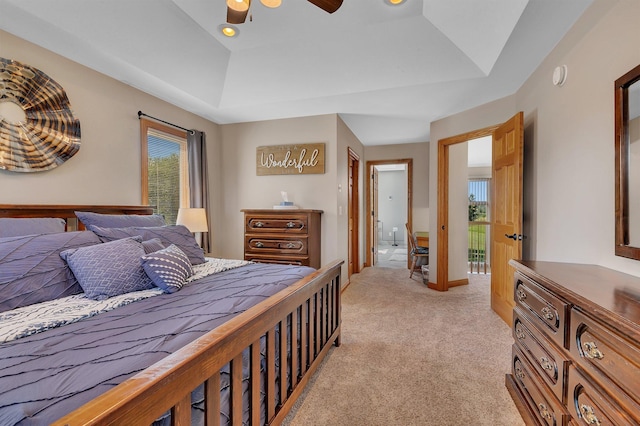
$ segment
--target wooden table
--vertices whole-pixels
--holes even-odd
[[[418,246],[423,247],[429,247],[429,232],[424,232],[420,231],[415,233]]]

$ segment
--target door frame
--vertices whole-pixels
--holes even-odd
[[[348,279],[350,279],[352,273],[360,273],[359,236],[359,228],[360,224],[359,217],[359,181],[360,159],[359,155],[348,146],[348,166],[349,174],[348,179],[351,179],[351,185],[348,184],[348,221],[352,219],[353,221],[349,230],[348,241],[348,265],[352,265],[352,269],[348,269]]]
[[[437,279],[436,283],[429,282],[427,287],[439,291],[446,291],[456,283],[449,283],[449,273],[448,269],[449,261],[449,234],[448,230],[449,214],[449,147],[453,145],[469,141],[470,140],[492,135],[494,131],[502,125],[502,123],[496,125],[490,126],[439,140],[438,143],[438,178],[437,207],[438,211],[437,218],[438,222],[437,235]]]
[[[372,266],[372,251],[374,248],[372,244],[373,240],[372,231],[372,209],[373,209],[371,197],[371,177],[373,167],[379,165],[405,164],[407,168],[407,222],[412,230],[413,179],[413,158],[404,158],[406,159],[384,160],[372,160],[366,162],[366,208],[365,212],[366,220],[366,255],[365,266]],[[407,253],[407,268],[410,268],[411,262],[410,253]]]

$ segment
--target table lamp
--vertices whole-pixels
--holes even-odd
[[[208,232],[206,212],[205,208],[180,208],[177,215],[176,224],[185,226],[189,231],[193,233],[202,232]]]

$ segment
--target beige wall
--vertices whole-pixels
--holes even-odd
[[[243,220],[242,209],[263,208],[271,208],[281,201],[281,191],[286,191],[290,200],[303,209],[323,209],[322,222],[322,238],[321,263],[324,264],[335,259],[345,259],[346,249],[339,245],[339,240],[345,238],[339,230],[338,205],[338,176],[346,173],[346,159],[342,160],[338,153],[337,132],[337,116],[332,114],[319,116],[222,125],[222,156],[223,172],[221,184],[224,188],[224,203],[220,219],[224,226],[222,239],[225,243],[222,252],[223,257],[236,258],[243,258]],[[325,142],[325,174],[256,176],[256,150],[258,146],[271,145],[312,143]],[[338,161],[343,161],[344,167],[339,166]]]
[[[141,203],[139,129],[138,110],[174,123],[186,128],[194,128],[207,133],[207,151],[212,181],[211,195],[214,218],[221,199],[221,187],[215,183],[220,181],[220,129],[218,125],[174,106],[3,31],[0,31],[0,56],[16,60],[37,68],[48,75],[64,88],[70,101],[74,114],[81,122],[81,147],[77,154],[63,164],[52,170],[32,173],[19,173],[0,170],[0,203],[13,204],[100,204],[135,205]],[[219,230],[214,222],[213,232],[213,250],[217,251]]]
[[[523,247],[525,257],[540,260],[597,264],[640,276],[640,262],[614,256],[614,163],[613,81],[640,63],[640,27],[636,24],[640,11],[640,2],[633,0],[608,1],[596,0],[553,51],[520,89],[513,96],[431,123],[432,145],[431,149],[430,176],[434,188],[431,192],[432,216],[436,215],[437,140],[505,121],[521,109],[525,115],[525,176],[524,213],[526,241]],[[562,87],[552,86],[551,79],[553,68],[564,64],[568,66],[568,79]],[[433,259],[430,271],[433,282],[436,276]],[[432,259],[437,251],[431,235]],[[432,220],[432,235],[438,226]]]

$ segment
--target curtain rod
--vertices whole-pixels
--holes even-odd
[[[146,114],[141,111],[138,111],[138,118],[140,119],[142,116],[147,117],[152,119],[163,123],[182,130],[187,132],[194,135],[195,131],[193,130],[187,129],[183,127],[174,124],[151,116]]]

